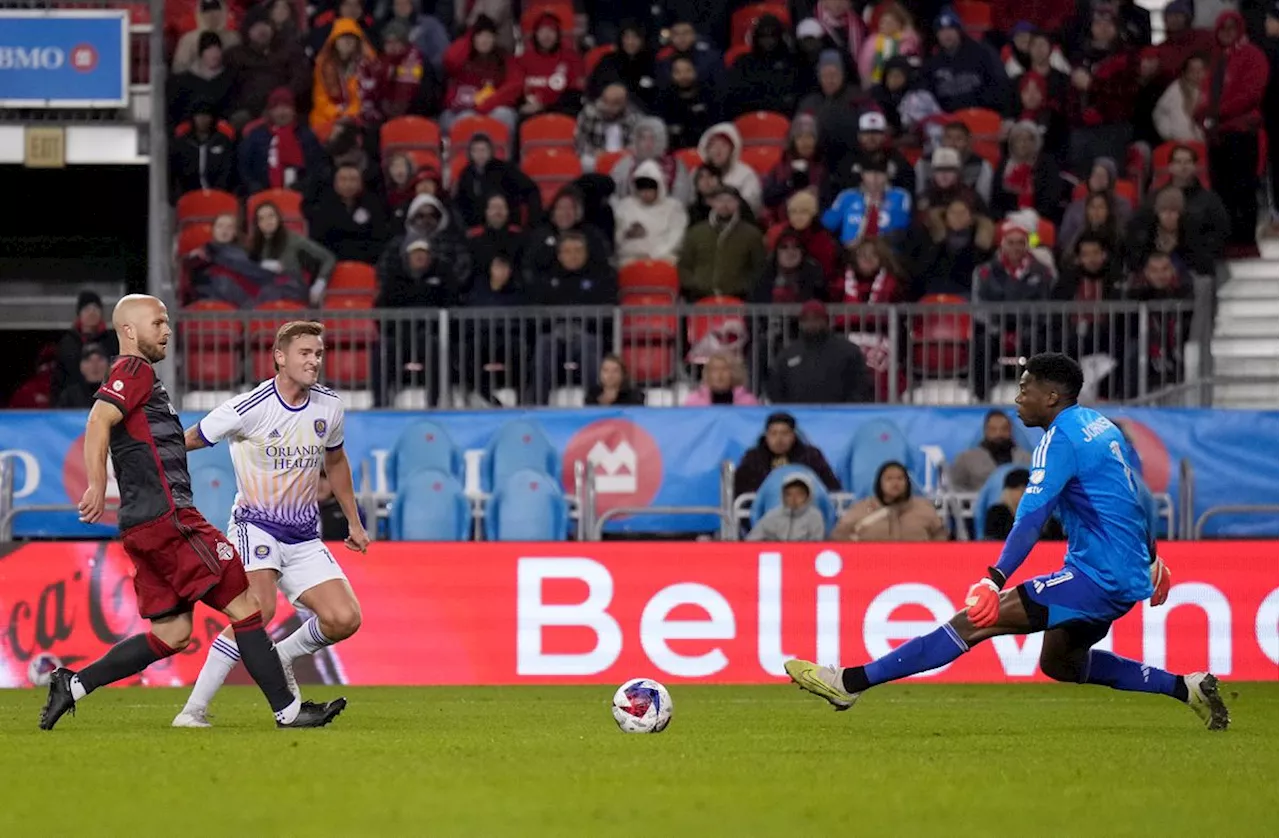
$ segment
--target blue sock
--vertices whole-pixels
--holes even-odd
[[[1187,692],[1181,677],[1158,668],[1145,665],[1138,661],[1117,656],[1109,652],[1094,649],[1089,654],[1086,683],[1107,686],[1118,690],[1133,691],[1168,695],[1186,702]]]
[[[849,691],[858,692],[871,686],[899,679],[945,665],[970,649],[949,624],[945,624],[930,633],[914,638],[888,654],[864,666],[845,670],[845,686],[848,690],[851,684],[857,688]]]

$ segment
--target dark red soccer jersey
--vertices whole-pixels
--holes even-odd
[[[139,356],[123,355],[115,361],[105,381],[96,393],[95,398],[116,406],[124,415],[124,419],[112,428],[109,446],[121,497],[121,505],[118,517],[121,531],[170,514],[176,509],[194,507],[187,462],[183,428],[167,392],[157,377],[151,364]]]

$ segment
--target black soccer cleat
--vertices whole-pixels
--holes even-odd
[[[312,701],[303,701],[295,719],[289,723],[277,722],[277,727],[283,729],[312,728],[324,727],[334,720],[345,708],[347,703],[345,697],[340,697],[321,705]]]
[[[47,699],[41,712],[39,727],[43,730],[52,730],[63,715],[70,711],[74,716],[75,708],[75,701],[72,696],[71,682],[76,673],[66,668],[58,668],[50,675],[49,691]]]

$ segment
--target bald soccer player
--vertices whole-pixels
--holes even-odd
[[[78,672],[61,667],[52,674],[48,697],[40,716],[40,729],[51,730],[62,716],[95,689],[134,675],[185,648],[191,641],[194,605],[201,601],[229,617],[243,662],[271,705],[278,728],[324,727],[346,707],[343,697],[322,705],[297,699],[290,691],[281,663],[265,630],[258,601],[248,587],[245,571],[235,548],[194,509],[182,424],[152,366],[165,357],[172,328],[163,302],[147,295],[128,295],[117,303],[112,317],[122,350],[97,394],[87,424],[84,447],[88,486],[79,505],[81,522],[96,523],[104,512],[107,476],[106,459],[110,451],[121,495],[119,522],[122,543],[136,570],[134,584],[140,617],[151,622],[150,631],[127,638]]]

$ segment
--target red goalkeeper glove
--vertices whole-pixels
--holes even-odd
[[[996,623],[999,615],[999,601],[1000,589],[994,580],[988,577],[981,580],[970,587],[965,601],[967,608],[966,614],[973,627],[982,628],[990,627]]]
[[[1151,565],[1151,579],[1153,586],[1153,593],[1150,600],[1150,605],[1154,607],[1163,605],[1167,599],[1171,583],[1171,574],[1161,558],[1158,555]]]

